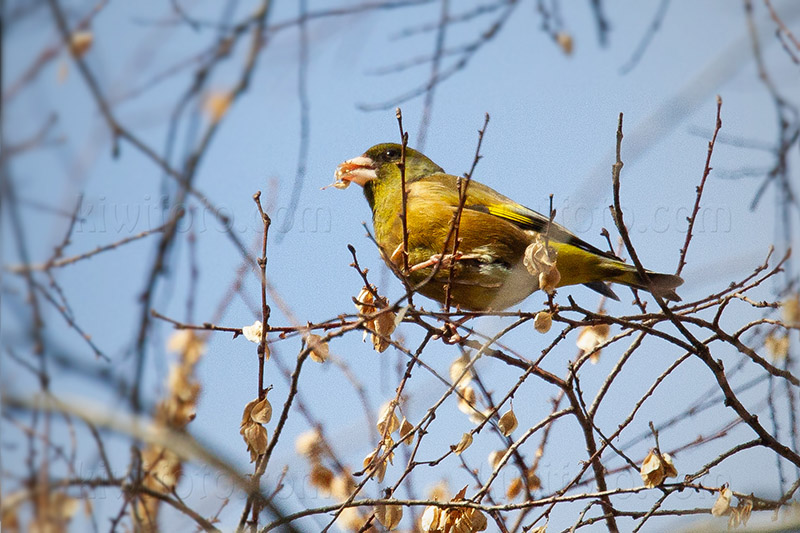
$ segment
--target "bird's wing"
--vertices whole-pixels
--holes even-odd
[[[487,213],[510,222],[522,229],[542,233],[547,232],[550,239],[574,246],[585,251],[615,260],[620,260],[617,256],[609,252],[603,251],[579,238],[564,227],[554,222],[550,222],[549,218],[512,200],[489,187],[476,181],[471,181],[467,190],[467,199],[464,208],[476,211]],[[416,182],[422,184],[429,193],[434,192],[443,200],[456,207],[459,201],[457,181],[457,177],[448,174],[440,173],[430,175]]]

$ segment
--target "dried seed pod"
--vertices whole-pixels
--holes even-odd
[[[732,496],[732,492],[727,485],[723,485],[719,491],[719,496],[712,507],[711,512],[712,515],[717,517],[722,516],[728,512],[731,508],[730,504]]]
[[[394,530],[399,524],[403,516],[402,506],[398,505],[381,504],[376,506],[374,511],[376,519],[388,530]]]
[[[473,436],[469,433],[463,433],[463,434],[458,444],[451,446],[451,450],[457,455],[459,455],[471,445],[473,441]]]
[[[320,363],[324,363],[328,358],[330,354],[329,350],[329,346],[327,342],[322,342],[322,337],[315,334],[308,334],[305,338],[306,343],[310,349],[309,357],[315,362]]]
[[[646,487],[652,488],[661,484],[667,477],[677,477],[677,471],[670,455],[666,453],[662,453],[660,459],[655,450],[651,450],[646,457],[640,469],[640,473]]]
[[[547,333],[551,329],[552,323],[552,313],[544,311],[541,311],[536,314],[534,318],[534,327],[537,332],[542,333]]]
[[[516,429],[518,425],[518,421],[512,409],[510,409],[500,417],[498,424],[499,429],[504,436],[508,436]]]

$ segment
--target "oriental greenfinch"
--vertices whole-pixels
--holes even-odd
[[[373,146],[361,156],[343,162],[336,170],[336,183],[340,188],[354,182],[361,186],[372,211],[374,235],[383,257],[398,276],[402,276],[420,293],[439,302],[446,302],[465,310],[502,310],[518,303],[540,288],[549,291],[566,285],[583,284],[608,297],[618,299],[607,283],[612,282],[646,290],[669,300],[680,301],[675,289],[684,281],[678,276],[647,271],[647,281],[635,269],[612,253],[592,246],[549,218],[517,203],[489,187],[474,180],[467,182],[449,174],[423,154],[410,148],[405,148],[406,215],[408,258],[403,257],[404,240],[402,218],[401,170],[403,150],[400,144],[386,143]],[[458,245],[454,255],[455,221],[460,202],[460,186],[465,197],[458,224]]]

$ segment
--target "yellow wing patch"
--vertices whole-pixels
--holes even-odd
[[[521,224],[530,225],[534,222],[531,218],[514,211],[509,210],[501,206],[496,205],[494,206],[486,206],[489,214]]]

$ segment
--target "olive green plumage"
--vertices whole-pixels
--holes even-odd
[[[612,298],[617,298],[605,282],[613,282],[648,290],[670,300],[680,300],[673,289],[683,282],[678,276],[648,272],[650,286],[646,285],[633,266],[624,263],[612,253],[603,251],[581,240],[562,226],[553,223],[548,230],[548,218],[513,201],[485,185],[471,180],[460,222],[458,251],[461,257],[453,262],[451,303],[467,310],[500,310],[516,304],[538,289],[538,278],[530,274],[522,262],[526,248],[547,230],[550,246],[557,251],[557,267],[561,277],[558,286],[584,284]],[[413,269],[415,265],[431,265],[431,259],[452,252],[452,243],[445,249],[445,244],[459,201],[457,177],[449,174],[420,152],[405,148],[405,175],[407,190],[408,264],[413,268],[408,277],[411,285],[419,284],[430,276],[433,266]],[[402,269],[401,174],[401,145],[386,143],[373,146],[362,156],[342,163],[337,170],[337,179],[361,184],[372,211],[375,236],[385,258]],[[440,267],[433,279],[419,289],[419,293],[441,302],[445,301],[445,287],[450,276],[449,265]]]

